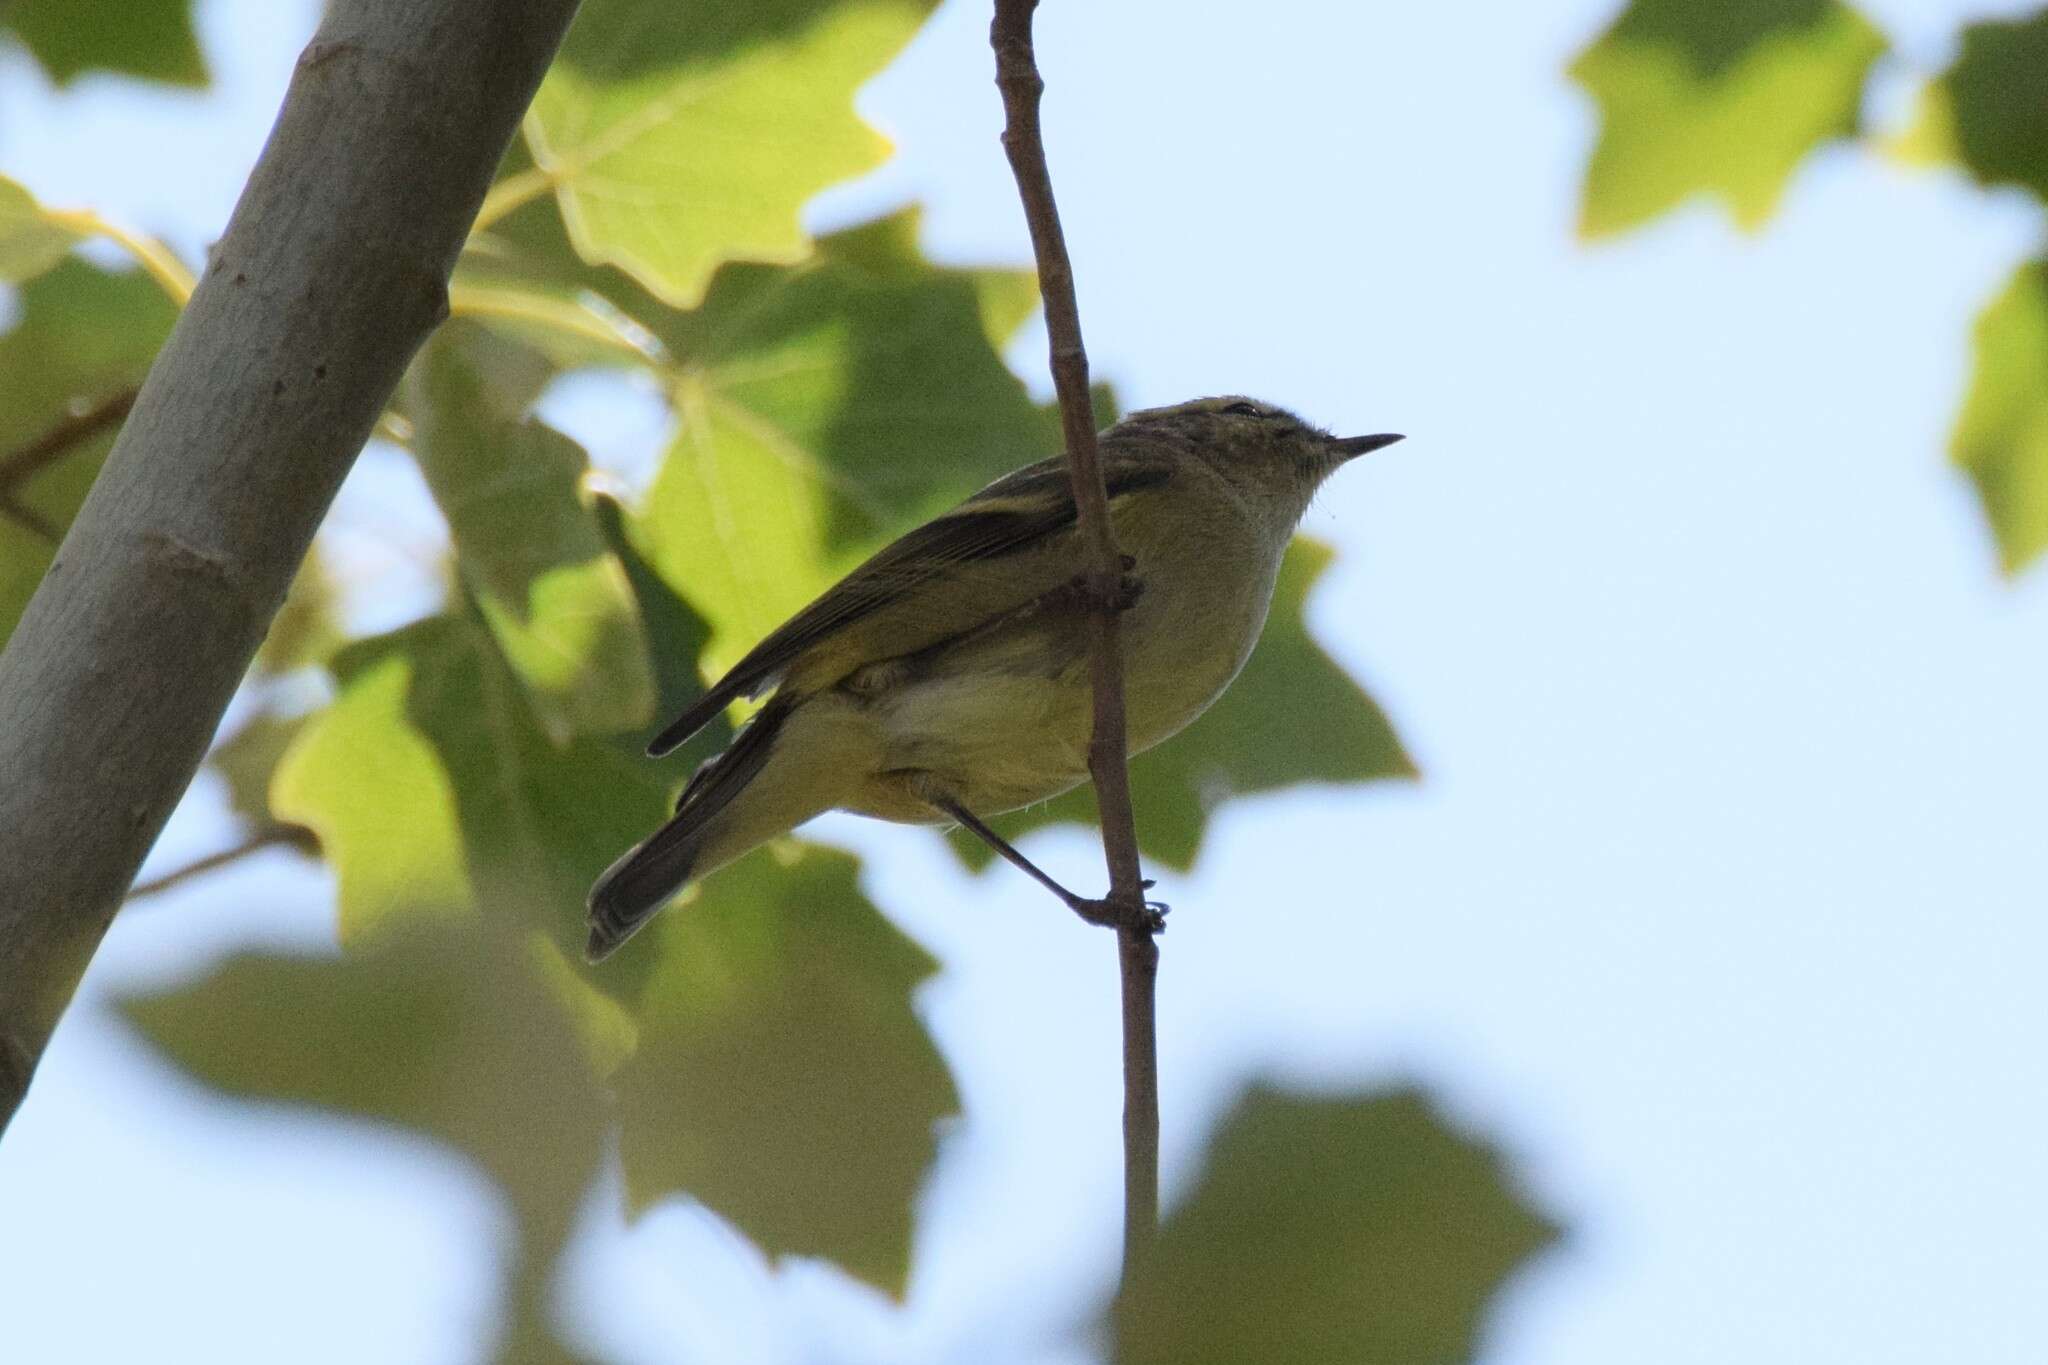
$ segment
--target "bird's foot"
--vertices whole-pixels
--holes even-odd
[[[1145,934],[1154,935],[1164,932],[1170,907],[1165,902],[1142,900],[1132,903],[1109,897],[1094,899],[1072,896],[1067,903],[1083,920],[1091,924],[1114,929],[1134,928]],[[1141,890],[1149,890],[1155,883],[1151,878],[1141,882]]]

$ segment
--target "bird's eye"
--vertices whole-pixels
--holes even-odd
[[[1265,415],[1263,411],[1257,404],[1246,401],[1236,401],[1226,405],[1221,411],[1227,414],[1233,414],[1257,417]]]

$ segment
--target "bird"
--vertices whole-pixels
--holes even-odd
[[[686,887],[816,816],[834,808],[898,823],[963,826],[1086,914],[1091,903],[1066,891],[988,828],[983,818],[1046,800],[1087,781],[1092,716],[1090,596],[1067,462],[1061,455],[1013,471],[875,553],[752,648],[647,745],[650,757],[666,755],[740,698],[769,697],[720,753],[702,763],[682,789],[672,818],[606,869],[588,894],[588,958],[606,958]],[[1284,551],[1317,490],[1347,460],[1404,439],[1396,434],[1337,437],[1283,408],[1236,394],[1132,412],[1098,436],[1111,525],[1127,571],[1119,597],[1129,752],[1135,755],[1175,735],[1217,700],[1250,655],[1263,626]]]

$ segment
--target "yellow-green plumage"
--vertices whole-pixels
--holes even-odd
[[[953,802],[980,816],[1054,797],[1086,780],[1091,711],[1087,608],[1069,586],[1082,569],[1064,460],[1049,460],[1012,473],[878,553],[763,641],[650,747],[659,754],[679,743],[735,698],[774,689],[772,701],[692,782],[668,825],[619,860],[597,883],[590,900],[592,958],[608,953],[681,888],[820,813],[837,808],[904,823],[940,823],[950,818],[933,803]],[[1122,619],[1129,743],[1134,754],[1166,739],[1198,716],[1225,689],[1257,642],[1283,551],[1316,488],[1345,458],[1398,437],[1334,438],[1279,409],[1233,396],[1136,413],[1101,435],[1101,454],[1116,542],[1132,561],[1139,594]]]

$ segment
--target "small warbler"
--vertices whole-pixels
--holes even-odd
[[[681,889],[828,809],[841,809],[900,823],[964,825],[1084,913],[1094,904],[1066,892],[993,833],[979,818],[1055,797],[1087,780],[1092,711],[1088,594],[1080,589],[1075,507],[1064,457],[1020,468],[881,550],[758,644],[648,746],[655,757],[677,747],[735,699],[774,690],[770,701],[684,787],[673,818],[601,875],[589,896],[590,959],[606,957]],[[1121,628],[1129,750],[1138,754],[1183,729],[1217,698],[1246,661],[1261,631],[1284,550],[1318,487],[1345,460],[1402,439],[1392,434],[1337,438],[1284,410],[1236,395],[1135,412],[1100,435],[1100,452],[1115,538],[1127,561]]]

